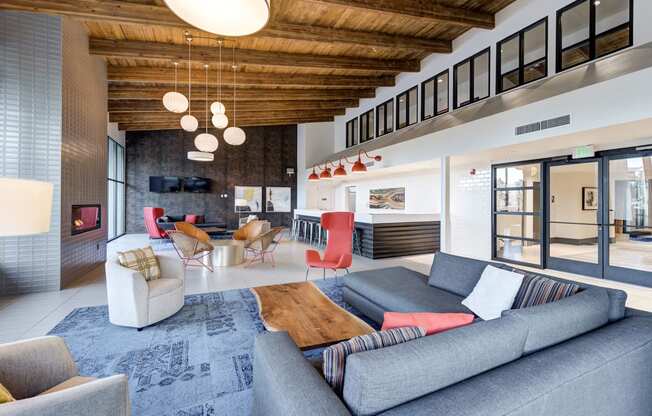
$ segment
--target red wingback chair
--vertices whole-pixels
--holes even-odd
[[[306,281],[311,268],[322,268],[324,279],[327,268],[336,272],[339,269],[344,269],[348,274],[348,267],[350,267],[352,262],[352,238],[354,227],[354,214],[351,212],[334,212],[332,213],[324,213],[321,217],[321,227],[328,231],[327,245],[322,259],[316,250],[309,249],[305,251],[305,256],[307,268],[306,273]]]
[[[144,220],[146,228],[150,238],[159,239],[168,237],[166,231],[160,228],[157,223],[156,220],[164,215],[164,209],[156,207],[144,207]]]

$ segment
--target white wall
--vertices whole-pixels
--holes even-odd
[[[125,135],[125,131],[123,131],[118,129],[118,123],[112,122],[108,122],[108,112],[107,115],[107,135],[115,141],[124,147],[126,144]]]
[[[326,122],[324,123],[315,123],[299,124],[297,130],[297,175],[299,175],[297,183],[297,208],[307,208],[312,206],[308,202],[306,191],[307,182],[305,176],[306,171],[313,163],[326,155],[332,154],[334,150],[332,137],[333,137],[333,122]]]

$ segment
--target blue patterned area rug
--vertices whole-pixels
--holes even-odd
[[[252,403],[253,370],[253,345],[256,334],[264,331],[255,298],[248,289],[185,296],[185,306],[176,315],[140,332],[135,329],[115,326],[109,323],[107,306],[76,308],[49,333],[64,338],[83,376],[105,377],[120,373],[128,375],[133,416],[196,416],[249,415]],[[330,280],[316,282],[325,294],[349,311],[359,316],[359,312],[342,301],[341,281]],[[314,350],[305,353],[308,358],[318,356],[322,350]]]

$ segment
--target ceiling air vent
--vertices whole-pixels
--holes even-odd
[[[520,126],[516,128],[516,135],[522,135],[531,133],[552,128],[558,127],[566,125],[570,125],[570,115],[567,115],[555,118]]]

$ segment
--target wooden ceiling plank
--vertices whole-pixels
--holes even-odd
[[[315,118],[274,119],[238,120],[238,126],[242,127],[253,126],[284,125],[289,125],[302,123],[323,122],[329,122],[333,121],[333,117],[317,117]],[[179,123],[150,123],[144,122],[142,123],[118,123],[118,128],[123,131],[142,130],[181,130]],[[202,122],[199,123],[198,131],[205,128],[205,124]],[[217,130],[209,124],[209,130]]]
[[[416,60],[377,59],[341,56],[298,54],[261,51],[250,49],[235,49],[236,62],[240,65],[255,65],[289,67],[300,67],[322,69],[332,69],[369,70],[388,73],[407,72],[418,72],[420,68],[420,62]],[[188,47],[183,45],[155,42],[125,41],[91,38],[89,42],[89,52],[93,55],[116,58],[142,58],[146,59],[183,62],[188,57]],[[218,47],[196,46],[192,48],[192,61],[202,63],[214,63],[217,59]]]
[[[238,111],[253,111],[262,108],[268,110],[292,110],[296,111],[324,109],[335,109],[357,107],[359,103],[359,100],[347,99],[341,100],[326,100],[322,101],[314,100],[274,101],[269,101],[263,104],[259,101],[238,101],[237,105]],[[150,112],[155,113],[167,112],[163,105],[161,100],[109,100],[108,105],[108,111],[114,113]],[[193,106],[200,108],[204,105],[204,101],[197,101],[193,100]],[[209,98],[209,104],[216,98]],[[230,106],[233,103],[225,103]]]
[[[280,118],[285,119],[294,118],[331,117],[337,115],[344,115],[345,109],[308,110],[303,111],[289,110],[264,111],[264,109],[256,111],[242,111],[238,109],[236,119],[271,119]],[[149,112],[139,113],[114,113],[109,113],[109,121],[121,123],[128,122],[169,122],[173,123],[179,121],[183,114],[165,113],[153,113]],[[211,112],[206,116],[204,111],[196,111],[192,113],[199,121],[212,118]],[[233,111],[227,110],[226,114],[231,120],[233,117]]]
[[[308,86],[324,88],[364,88],[395,85],[395,78],[391,76],[348,76],[299,74],[288,76],[272,73],[260,73],[238,72],[237,78],[238,85],[273,86],[291,87],[296,86]],[[172,85],[174,81],[174,70],[172,66],[168,68],[152,67],[132,67],[108,65],[107,70],[108,80],[116,82],[132,82],[155,83]],[[193,85],[204,85],[205,75],[204,70],[192,70]],[[232,86],[234,82],[233,71],[223,70],[221,77],[223,86]],[[187,70],[178,70],[178,85],[187,85],[188,78]],[[216,69],[212,67],[209,71],[209,84],[213,89],[217,78]]]
[[[315,90],[309,89],[280,89],[238,89],[236,95],[236,100],[240,101],[299,100],[349,99],[371,98],[375,98],[375,89],[353,89],[349,90],[333,89],[319,89]],[[149,87],[119,86],[110,84],[108,90],[108,96],[109,100],[162,100],[163,95],[171,89],[160,87]],[[233,100],[233,91],[223,91],[222,96],[222,101],[227,103]],[[203,91],[198,91],[196,95],[192,97],[192,101],[203,99]]]
[[[452,53],[452,42],[448,40],[395,35],[378,32],[371,32],[348,30],[340,28],[335,29],[330,27],[312,26],[283,22],[273,22],[256,34],[260,36],[284,39],[360,45],[370,47],[377,47],[424,51],[432,53]]]
[[[342,6],[386,14],[413,17],[446,24],[487,29],[493,29],[495,26],[495,18],[493,14],[457,7],[443,5],[431,0],[309,0],[309,1],[322,4]]]

